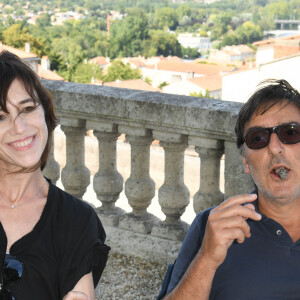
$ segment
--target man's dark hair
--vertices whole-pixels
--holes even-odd
[[[43,169],[50,151],[53,131],[57,123],[57,120],[54,113],[54,103],[51,94],[42,86],[37,74],[32,68],[18,57],[12,53],[7,51],[0,52],[0,107],[4,112],[8,113],[7,106],[7,98],[9,89],[14,80],[17,79],[23,84],[25,89],[34,101],[41,104],[43,108],[48,132],[48,139],[39,164],[29,169],[20,170],[28,172],[35,170],[40,167]]]
[[[285,80],[268,79],[268,80],[263,81],[259,84],[260,88],[254,93],[242,107],[238,115],[237,122],[236,121],[235,131],[237,138],[237,147],[241,148],[244,142],[244,132],[245,126],[250,120],[253,114],[256,113],[256,115],[262,115],[272,107],[278,103],[286,102],[286,104],[293,103],[300,108],[300,96],[299,92],[295,89]]]

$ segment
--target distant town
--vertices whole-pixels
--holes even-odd
[[[269,1],[252,1],[265,4],[260,7],[261,15],[255,15],[257,6],[251,6],[252,12],[239,12],[236,8],[227,13],[222,12],[222,7],[228,5],[228,1],[172,1],[172,5],[166,7],[154,6],[155,10],[132,7],[120,10],[96,7],[89,0],[82,6],[60,8],[49,2],[37,4],[32,1],[19,2],[7,1],[0,4],[0,16],[2,23],[0,34],[1,39],[0,50],[7,50],[15,53],[31,65],[42,79],[71,81],[97,85],[150,91],[244,102],[260,81],[269,78],[284,78],[300,90],[300,83],[296,74],[300,68],[300,22],[299,11],[300,1],[294,1],[298,6],[294,8],[293,19],[275,16],[276,9],[271,20],[268,11],[275,8],[282,10],[288,5],[287,1],[278,1],[276,7]]]

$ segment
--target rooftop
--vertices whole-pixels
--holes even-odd
[[[41,79],[56,80],[60,81],[64,81],[64,78],[57,74],[57,73],[50,70],[44,70],[40,64],[38,64],[38,75],[39,75]]]
[[[252,44],[255,46],[260,46],[274,44],[278,41],[285,41],[296,40],[300,40],[300,34],[295,35],[289,36],[273,39],[271,39],[255,42]]]
[[[34,59],[38,60],[39,59],[37,55],[32,53],[27,52],[19,49],[14,48],[10,46],[4,45],[1,41],[0,44],[0,52],[4,50],[6,50],[13,53],[19,57],[19,58],[24,59]]]
[[[237,68],[234,66],[228,66],[212,64],[203,63],[187,62],[165,61],[161,61],[154,65],[144,67],[147,68],[161,70],[185,73],[192,72],[195,74],[204,74],[208,76],[211,75],[218,74],[221,72],[230,72]]]
[[[222,76],[218,75],[213,75],[201,77],[197,77],[187,80],[194,84],[209,91],[209,92],[219,90],[223,89],[222,88]]]
[[[120,81],[108,82],[102,83],[103,86],[107,86],[121,88],[125,88],[129,89],[140,90],[156,92],[161,92],[161,89],[153,87],[141,79],[138,79],[134,80],[128,80]]]
[[[99,57],[95,57],[91,59],[90,60],[91,63],[95,63],[99,65],[107,65],[109,63],[108,59],[102,56],[97,56]]]

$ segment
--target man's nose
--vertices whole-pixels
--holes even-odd
[[[270,153],[274,155],[278,155],[278,154],[283,152],[284,150],[284,145],[280,140],[277,134],[278,133],[272,132],[274,133],[271,133],[269,142],[268,147]]]

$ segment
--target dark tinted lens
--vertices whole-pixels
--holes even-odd
[[[15,298],[10,292],[5,289],[3,289],[0,293],[0,299],[3,300],[15,300]]]
[[[10,255],[6,255],[5,259],[3,276],[4,278],[4,284],[8,284],[18,280],[22,277],[23,270],[23,266],[21,262],[16,258]]]
[[[300,126],[296,124],[289,124],[287,125],[283,125],[278,127],[277,129],[278,135],[281,141],[286,144],[294,144],[300,142]]]
[[[260,129],[253,129],[247,133],[245,142],[250,149],[259,149],[264,147],[268,144],[269,140],[269,134],[268,130],[263,129],[258,128]]]

